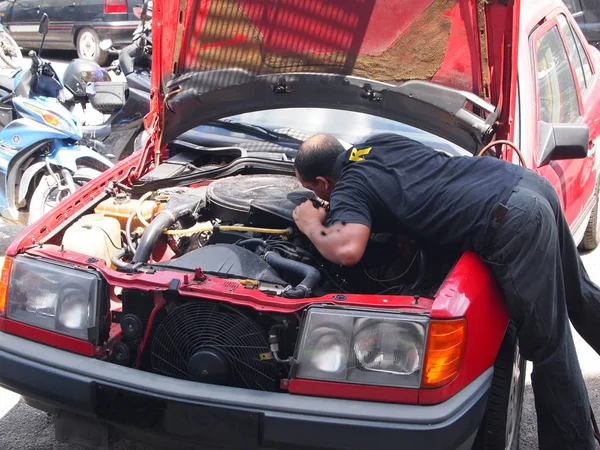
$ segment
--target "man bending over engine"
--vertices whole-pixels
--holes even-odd
[[[329,204],[329,225],[325,225],[326,211],[306,201],[294,210],[294,219],[298,227],[313,243],[325,258],[336,264],[353,265],[361,260],[371,232],[405,233],[423,241],[450,249],[478,252],[491,269],[503,292],[507,308],[517,328],[521,354],[533,363],[532,381],[536,406],[540,449],[580,449],[591,450],[595,448],[589,401],[569,325],[569,317],[580,334],[596,351],[600,353],[600,289],[592,283],[585,270],[563,214],[557,193],[547,180],[528,169],[491,157],[451,157],[413,140],[394,134],[379,134],[346,151],[334,136],[315,135],[302,144],[295,161],[296,175],[303,185]]]

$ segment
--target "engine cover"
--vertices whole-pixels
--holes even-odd
[[[200,267],[205,272],[211,274],[216,274],[223,277],[250,279],[283,286],[288,284],[280,278],[276,271],[265,261],[253,252],[245,248],[239,246],[228,244],[212,244],[192,251],[176,259],[155,265],[167,266],[190,270]]]
[[[241,175],[217,180],[209,185],[207,193],[207,201],[213,216],[219,218],[224,222],[229,222],[267,226],[273,225],[272,215],[293,223],[292,212],[303,198],[311,198],[315,195],[309,190],[303,188],[300,182],[293,176],[271,175]]]

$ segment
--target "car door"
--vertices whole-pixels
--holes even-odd
[[[597,125],[594,121],[594,114],[598,115],[598,107],[590,96],[591,88],[597,78],[579,34],[574,32],[577,26],[561,13],[549,19],[532,34],[530,41],[533,61],[535,69],[538,104],[538,120],[550,123],[586,123],[590,128],[590,137],[597,133]],[[565,215],[573,230],[582,225],[593,205],[594,191],[596,182],[595,151],[591,141],[587,158],[566,160],[552,161],[546,166],[540,168],[540,172],[550,179],[558,177]],[[550,176],[549,171],[553,171],[556,175]],[[535,158],[538,165],[540,155]]]
[[[50,21],[49,31],[44,44],[49,48],[60,49],[69,49],[74,48],[73,37],[73,31],[75,24],[79,19],[80,12],[82,4],[80,0],[41,0],[43,12],[48,14]]]
[[[38,32],[41,15],[40,10],[41,4],[41,0],[13,0],[9,2],[12,3],[10,10],[10,16],[5,23],[8,27],[9,32],[19,45],[25,47],[35,47],[41,42],[41,38]]]

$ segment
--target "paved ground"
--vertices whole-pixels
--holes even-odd
[[[17,395],[0,388],[0,450],[80,450],[78,446],[60,444],[54,441],[54,432],[53,419],[45,414],[29,407],[22,402]],[[577,349],[581,366],[585,376],[592,404],[599,417],[600,415],[600,357],[574,332],[576,339]],[[534,450],[538,449],[536,419],[529,376],[531,365],[529,366],[521,430],[520,450]],[[600,249],[583,257],[587,269],[595,281],[600,284]],[[20,228],[10,225],[0,224],[0,255],[3,255],[12,238],[19,232]],[[69,53],[49,52],[44,54],[45,58],[51,59],[56,70],[61,73],[74,55]],[[127,441],[119,441],[111,444],[110,450],[149,450],[149,447],[144,446]]]

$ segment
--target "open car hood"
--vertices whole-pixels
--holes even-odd
[[[505,76],[515,55],[511,55],[512,31],[518,18],[518,0],[495,3],[482,0],[164,0],[156,3],[153,15],[153,89],[161,95],[155,97],[152,112],[160,118],[162,144],[204,121],[255,110],[285,107],[324,107],[356,110],[397,120],[430,131],[474,152],[492,133],[492,128],[508,104],[508,95],[503,95],[512,78]],[[160,101],[168,93],[168,101]]]

